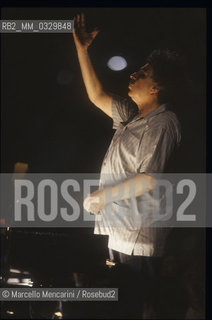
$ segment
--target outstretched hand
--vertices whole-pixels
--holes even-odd
[[[75,44],[77,49],[86,49],[91,45],[93,41],[96,37],[99,32],[100,31],[96,29],[89,33],[86,30],[85,21],[85,17],[84,13],[81,13],[76,15],[78,16],[74,17],[74,26],[73,35]]]

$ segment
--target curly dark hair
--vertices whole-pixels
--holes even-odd
[[[175,103],[178,98],[183,97],[186,90],[187,83],[186,78],[186,74],[184,64],[182,59],[179,54],[175,52],[168,49],[160,50],[155,50],[151,52],[147,59],[147,63],[149,63],[152,68],[153,72],[153,77],[152,75],[153,80],[157,83],[160,89],[158,96],[159,103]]]

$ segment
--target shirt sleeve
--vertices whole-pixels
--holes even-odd
[[[113,95],[112,100],[112,111],[113,125],[113,129],[117,129],[118,127],[121,122],[125,122],[132,118],[134,116],[135,116],[138,111],[138,109],[135,103],[129,98],[124,98],[117,95]]]
[[[177,147],[179,142],[177,137],[177,133],[168,126],[158,126],[154,128],[150,128],[145,132],[137,154],[137,173],[163,173],[167,163],[174,149]]]

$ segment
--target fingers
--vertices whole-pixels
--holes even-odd
[[[76,14],[78,15],[74,16],[74,22],[73,35],[75,39],[78,38],[79,40],[80,36],[81,31],[80,33],[81,27],[80,18],[80,14]]]
[[[83,203],[85,209],[88,211],[87,209],[89,209],[91,205],[96,204],[98,204],[100,202],[98,197],[92,197],[88,196],[84,201],[84,205]]]
[[[78,28],[78,25],[77,16],[78,15],[74,16],[74,25],[73,32],[76,33]]]
[[[91,34],[93,39],[96,38],[97,34],[98,35],[100,31],[99,29],[95,29]]]
[[[81,26],[84,30],[85,28],[85,15],[82,11],[81,16]]]
[[[96,37],[100,30],[96,29],[91,32],[87,32],[86,30],[85,21],[85,15],[82,11],[82,13],[78,14],[74,17],[74,26],[73,35],[75,43],[78,47],[81,47],[88,48]]]
[[[73,33],[75,36],[76,32],[76,17],[74,15],[74,22]]]
[[[78,29],[85,29],[85,14],[82,12],[81,14],[77,14],[74,18],[74,21],[77,26]]]
[[[83,11],[82,13],[78,14],[74,17],[74,25],[75,33],[80,32],[85,33],[86,31],[85,19],[85,15]],[[92,38],[95,38],[100,31],[97,27],[96,29],[92,31],[94,32],[91,32]]]
[[[98,197],[92,197],[88,196],[84,201],[83,205],[85,210],[92,213],[97,214],[100,212],[100,201]]]

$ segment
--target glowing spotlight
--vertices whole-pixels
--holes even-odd
[[[127,63],[125,59],[123,57],[119,56],[113,56],[115,57],[111,57],[108,62],[107,65],[111,70],[115,71],[119,71],[125,69],[127,67]]]

